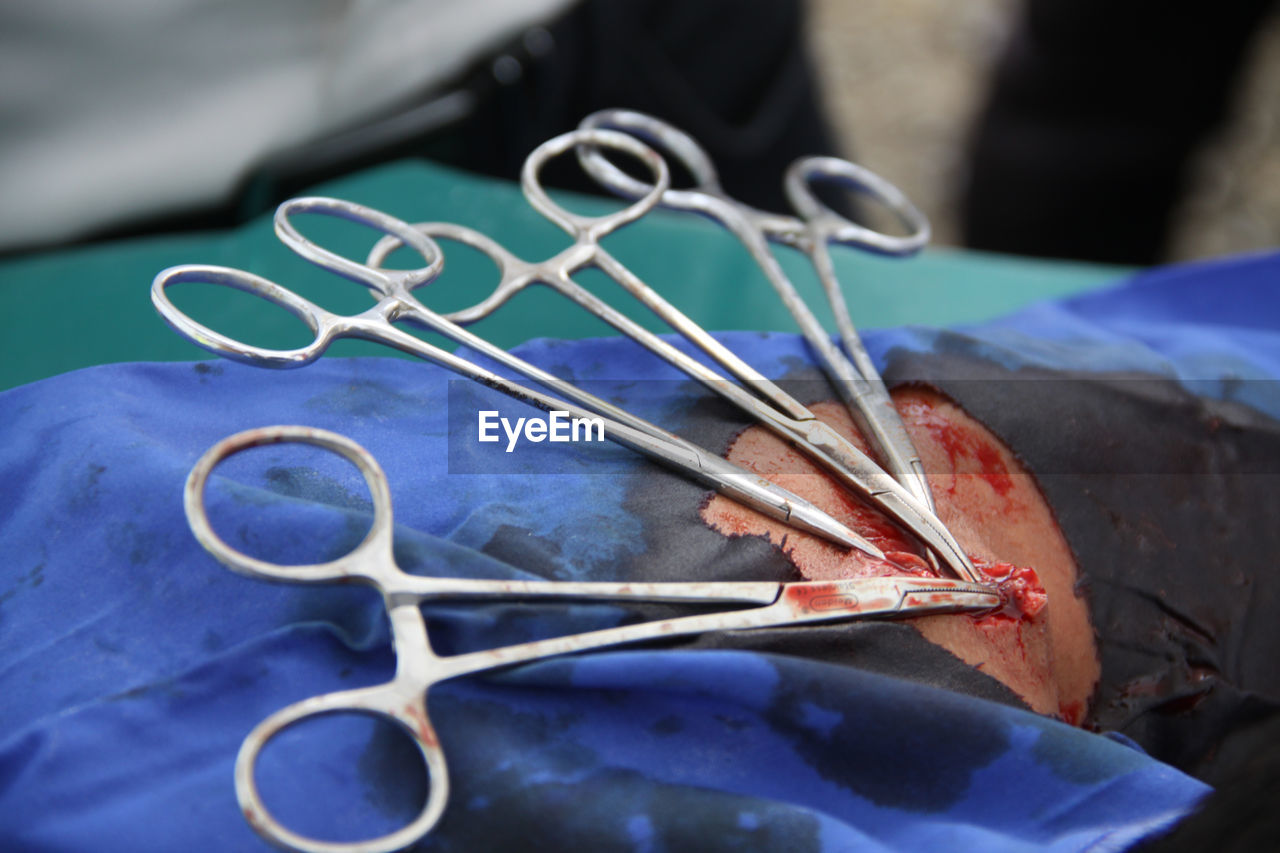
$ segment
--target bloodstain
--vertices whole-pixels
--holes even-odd
[[[906,558],[918,559],[918,555],[914,553],[918,548],[914,541],[877,509],[873,508],[845,490],[841,489],[835,493],[842,505],[841,520],[864,536],[883,551],[892,551]]]
[[[980,572],[998,587],[1003,603],[997,610],[962,617],[936,616],[912,621],[926,638],[948,649],[959,658],[1012,688],[1040,713],[1078,723],[1085,713],[1080,707],[1063,705],[1054,675],[1045,586],[1034,568],[996,561],[980,535],[985,528],[1000,531],[1023,524],[1027,513],[1025,475],[1003,454],[997,439],[966,420],[954,424],[944,401],[926,392],[909,390],[894,398],[909,430],[914,433],[939,503],[939,512],[958,533],[970,536],[961,540]],[[933,577],[938,575],[922,546],[880,511],[848,491],[796,449],[762,428],[752,427],[740,434],[730,447],[726,458],[804,497],[876,545],[885,555],[885,560],[839,547],[818,537],[802,533],[721,496],[713,496],[702,508],[702,518],[712,527],[729,536],[761,536],[774,544],[795,566],[800,576],[811,582],[894,576]],[[839,403],[819,403],[812,407],[816,414],[865,452],[868,448]],[[834,594],[811,591],[812,600],[838,606]]]
[[[1002,621],[1013,622],[1031,622],[1042,612],[1047,603],[1047,594],[1034,568],[1015,566],[1011,563],[973,559],[974,567],[989,579],[996,581],[1003,601],[1002,608],[972,616],[978,623],[995,624]]]
[[[438,741],[433,728],[422,710],[414,704],[410,703],[404,707],[404,713],[414,721],[417,732],[422,742],[429,747],[438,746]]]
[[[1085,703],[1077,701],[1065,701],[1059,703],[1059,717],[1065,722],[1074,726],[1081,726],[1085,718],[1086,708]]]
[[[705,520],[727,536],[765,535],[789,556],[806,579],[815,580],[906,575],[923,577],[938,576],[920,544],[885,514],[842,487],[797,450],[761,428],[752,428],[738,435],[726,458],[807,498],[871,542],[885,554],[886,560],[879,560],[857,551],[847,551],[813,536],[797,535],[782,523],[767,519],[753,510],[726,499],[713,499],[701,510]],[[924,396],[908,394],[897,401],[906,422],[922,426],[945,450],[954,474],[978,474],[1008,505],[1006,511],[1013,511],[1011,491],[1014,487],[1013,475],[990,439],[967,427],[955,425],[937,412]],[[1009,598],[1016,598],[1032,614],[1039,611],[1022,588],[1010,587]],[[870,449],[859,434],[832,424],[865,453]],[[952,478],[946,491],[955,496],[958,476]],[[828,404],[818,404],[817,411],[825,412]]]
[[[917,554],[911,552],[886,550],[882,548],[889,563],[901,571],[894,574],[906,574],[923,577],[936,577],[937,573],[924,559]]]
[[[927,430],[936,443],[946,452],[953,472],[957,477],[950,485],[949,491],[954,495],[959,475],[976,475],[986,482],[1000,497],[1008,498],[1014,487],[1012,473],[986,437],[971,429],[941,416],[923,399],[907,394],[903,399],[896,401],[905,419]]]
[[[808,609],[812,600],[819,597],[834,595],[837,588],[837,584],[820,584],[816,585],[790,585],[783,590],[787,599],[801,608]]]
[[[243,807],[242,813],[245,820],[254,830],[266,838],[267,828],[264,822],[260,820],[257,813],[254,809],[247,807]]]

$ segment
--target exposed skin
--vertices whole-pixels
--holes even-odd
[[[907,388],[894,391],[895,401],[924,464],[941,518],[980,569],[1005,582],[1005,592],[1030,591],[1001,613],[978,618],[963,614],[922,617],[911,621],[923,636],[1008,686],[1033,709],[1077,725],[1083,721],[1100,669],[1085,602],[1075,594],[1078,567],[1034,480],[1001,441],[952,402],[929,389]],[[805,578],[816,580],[853,577],[932,573],[916,545],[883,517],[847,493],[796,450],[762,427],[750,427],[735,440],[726,457],[809,499],[886,551],[892,564],[845,550],[798,531],[717,495],[703,508],[704,521],[727,535],[765,535],[785,553]],[[866,450],[867,445],[841,404],[830,402],[811,407],[816,414]],[[1035,569],[1011,571],[1008,564]],[[1049,605],[1037,595],[1041,585]]]

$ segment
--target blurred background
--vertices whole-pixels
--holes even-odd
[[[731,191],[758,206],[782,205],[777,185],[788,161],[803,153],[837,153],[855,159],[902,187],[935,223],[935,243],[1011,254],[1136,266],[1280,246],[1280,28],[1272,0],[1221,0],[1213,5],[1135,0],[795,0],[526,0],[274,0],[270,2],[11,0],[0,8],[0,252],[15,253],[117,237],[223,227],[243,222],[313,184],[398,158],[418,157],[489,175],[514,178],[527,151],[595,109],[620,105],[653,113],[688,131],[709,149]],[[562,184],[587,190],[585,182],[566,173]]]
[[[807,30],[827,108],[841,147],[851,156],[894,180],[933,220],[936,244],[962,245],[959,198],[964,177],[969,136],[985,100],[996,65],[1012,36],[1021,7],[1019,0],[858,0],[810,0]],[[1175,206],[1165,260],[1184,260],[1280,246],[1280,15],[1263,20],[1245,51],[1240,78],[1224,104],[1225,118],[1193,157],[1184,193]],[[1168,14],[1188,14],[1197,21],[1208,17],[1217,6],[1188,12],[1171,3]]]

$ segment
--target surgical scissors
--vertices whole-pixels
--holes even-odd
[[[448,223],[422,223],[415,226],[423,236],[456,240],[488,255],[501,274],[493,292],[471,307],[443,315],[454,323],[467,324],[488,316],[524,288],[536,284],[547,285],[612,325],[798,447],[849,488],[889,515],[933,551],[957,577],[976,582],[980,580],[963,549],[930,508],[829,425],[727,348],[637,277],[602,246],[600,239],[634,217],[630,213],[643,203],[656,204],[669,193],[669,178],[665,160],[635,137],[609,130],[581,129],[552,138],[535,149],[526,160],[521,175],[521,186],[532,207],[571,236],[573,243],[551,258],[535,264],[516,257],[488,237],[471,229]],[[648,166],[655,179],[628,208],[610,215],[589,218],[574,214],[553,203],[539,179],[540,170],[550,159],[585,146],[612,148],[635,156]],[[573,281],[572,274],[587,267],[596,267],[694,344],[729,373],[741,386],[649,331]],[[391,233],[376,244],[365,263],[378,269],[403,240]],[[643,148],[627,148],[618,142],[620,136]]]
[[[449,794],[447,762],[428,713],[427,697],[432,687],[442,681],[534,660],[641,641],[702,633],[871,618],[899,618],[930,614],[988,610],[1001,606],[1001,595],[995,588],[956,580],[909,577],[869,578],[827,582],[670,582],[648,583],[570,582],[443,578],[405,574],[395,563],[390,491],[386,476],[374,458],[354,441],[333,432],[300,426],[275,426],[244,431],[219,441],[196,462],[185,484],[184,506],[193,535],[212,556],[231,570],[255,578],[292,583],[362,583],[379,590],[387,611],[397,664],[392,680],[381,685],[333,693],[300,701],[268,716],[245,739],[236,759],[234,776],[239,803],[250,825],[271,844],[311,853],[373,853],[403,849],[428,834],[443,813]],[[430,787],[422,810],[411,822],[387,835],[361,842],[333,843],[305,836],[282,825],[266,808],[255,781],[255,764],[265,744],[284,729],[313,717],[338,713],[366,714],[393,722],[413,739],[424,761]],[[214,467],[229,456],[253,447],[288,442],[316,445],[352,462],[367,481],[374,515],[368,535],[349,553],[324,564],[280,566],[242,553],[221,539],[210,524],[204,502],[205,485]],[[741,605],[745,608],[627,625],[475,652],[441,656],[432,649],[421,609],[423,603],[450,601],[487,601],[505,599],[548,599]]]
[[[542,370],[471,333],[423,306],[411,292],[436,278],[444,262],[436,244],[400,220],[370,208],[338,200],[312,197],[289,200],[279,207],[275,216],[276,233],[295,253],[321,267],[365,286],[379,300],[373,307],[355,316],[338,316],[273,281],[241,270],[211,265],[184,265],[163,270],[154,280],[150,296],[159,314],[180,334],[208,351],[246,363],[279,368],[299,367],[315,361],[337,338],[352,337],[379,342],[425,359],[544,410],[562,410],[584,420],[600,413],[607,438],[647,455],[705,485],[777,519],[846,547],[856,548],[882,560],[885,555],[869,541],[806,500],[687,441]],[[277,350],[248,345],[209,328],[187,316],[173,304],[166,289],[182,281],[226,286],[252,293],[286,309],[304,321],[315,335],[311,344],[292,350]],[[337,254],[303,237],[290,218],[304,211],[347,219],[394,236],[421,254],[427,265],[413,270],[378,270]],[[403,318],[472,348],[574,401],[576,405],[515,383],[445,350],[436,347],[392,325]],[[654,206],[652,196],[609,218],[614,228]],[[622,134],[612,136],[623,148],[643,145]],[[666,181],[659,160],[654,172],[660,186]]]
[[[913,254],[926,245],[931,231],[927,220],[900,190],[871,171],[847,161],[830,157],[806,157],[796,161],[785,174],[784,189],[799,217],[763,212],[731,198],[722,188],[710,157],[692,137],[656,118],[636,112],[616,109],[597,112],[585,118],[580,127],[620,129],[662,147],[692,175],[693,187],[663,190],[660,203],[665,207],[699,214],[718,222],[741,241],[791,313],[857,423],[880,452],[890,473],[933,513],[937,510],[919,457],[882,380],[852,322],[827,246],[832,242],[894,256]],[[808,187],[813,179],[832,181],[879,200],[910,232],[903,236],[893,236],[852,223],[821,202]],[[768,248],[769,240],[791,246],[808,256],[831,306],[845,353],[835,346]],[[644,195],[654,189],[618,170],[597,148],[583,146],[578,153],[584,169],[603,186],[627,199]]]

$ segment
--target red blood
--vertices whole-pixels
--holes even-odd
[[[806,497],[876,544],[886,556],[882,561],[856,550],[845,550],[816,537],[806,535],[717,495],[702,508],[705,521],[725,534],[766,536],[790,558],[803,578],[816,581],[861,577],[907,576],[930,577],[936,575],[919,544],[890,519],[852,495],[792,447],[759,428],[751,428],[735,439],[728,458]],[[975,561],[981,573],[1000,589],[1003,604],[996,611],[947,622],[948,617],[920,620],[916,624],[925,637],[955,651],[958,656],[1006,683],[1041,711],[1079,725],[1087,710],[1086,703],[1074,694],[1064,700],[1052,686],[1052,664],[1045,617],[1046,592],[1035,570],[1005,562]],[[895,400],[909,427],[916,432],[925,463],[937,469],[932,481],[944,516],[959,514],[958,534],[1019,526],[1028,510],[1022,480],[1014,481],[1017,465],[1002,454],[998,441],[964,422],[953,424],[928,394],[908,393]],[[795,604],[806,609],[824,610],[847,606],[838,594],[806,590],[809,596]],[[844,430],[846,419],[836,404],[819,404],[818,413]],[[975,535],[974,549],[989,555],[988,545]],[[865,445],[856,434],[851,439],[865,450]],[[989,550],[1003,543],[997,534]],[[799,597],[802,587],[791,590]]]
[[[979,474],[1000,496],[1007,498],[1013,487],[1013,479],[996,450],[984,443],[978,443],[976,447],[977,458],[982,468]]]
[[[893,566],[902,571],[893,574],[903,573],[925,577],[934,577],[938,575],[927,562],[917,554],[903,551],[884,551],[886,557]]]
[[[914,541],[882,513],[842,489],[832,492],[842,505],[841,520],[886,553],[890,551],[908,556],[917,549]]]
[[[412,719],[415,723],[417,732],[422,741],[429,746],[439,745],[433,729],[429,722],[425,716],[424,712],[419,710],[414,704],[410,703],[404,707],[404,713]]]
[[[801,607],[807,609],[814,598],[832,595],[836,589],[836,584],[819,584],[817,585],[790,585],[785,590],[785,594],[792,602]]]
[[[974,619],[980,624],[985,623],[991,626],[1004,623],[1031,622],[1047,605],[1047,594],[1035,570],[1030,567],[1020,567],[1004,562],[991,562],[975,559],[974,564],[978,570],[989,578],[997,581],[1004,604],[999,610],[977,615]]]
[[[1059,707],[1059,715],[1062,720],[1067,723],[1074,726],[1079,726],[1083,723],[1086,709],[1084,703],[1076,701],[1060,702]]]
[[[909,398],[898,402],[905,417],[927,430],[940,447],[946,451],[954,474],[976,474],[989,484],[998,495],[1007,498],[1014,487],[1011,473],[994,447],[980,435],[939,415],[932,407],[920,400]],[[963,469],[966,460],[976,460],[978,467],[977,471]],[[958,481],[953,481],[949,490],[954,495]]]

